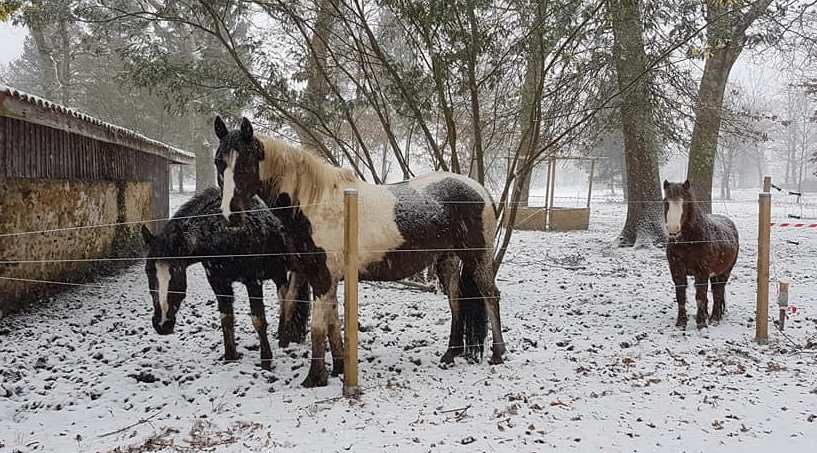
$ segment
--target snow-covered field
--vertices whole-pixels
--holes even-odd
[[[817,230],[774,230],[772,277],[792,279],[791,302],[800,309],[785,330],[795,345],[772,329],[768,347],[753,343],[757,222],[756,193],[740,193],[741,202],[715,204],[715,210],[734,217],[742,236],[741,255],[727,291],[727,315],[721,325],[698,331],[693,320],[685,333],[676,329],[674,293],[662,249],[622,250],[610,246],[623,221],[626,205],[595,196],[590,231],[569,233],[517,232],[499,276],[503,319],[509,351],[505,365],[458,363],[448,370],[437,366],[448,336],[449,312],[443,296],[385,285],[361,285],[361,383],[366,393],[358,400],[342,399],[340,378],[331,378],[327,388],[305,389],[298,387],[308,368],[309,346],[297,345],[282,351],[274,346],[275,369],[262,372],[246,302],[236,302],[240,363],[223,364],[217,309],[200,267],[190,269],[188,297],[181,309],[175,336],[159,337],[150,326],[150,308],[141,263],[100,282],[104,288],[79,288],[34,308],[30,313],[0,320],[0,451],[197,451],[209,449],[221,451],[541,451],[552,446],[561,451],[814,451],[817,444],[817,289]],[[774,219],[801,211],[778,197]],[[271,296],[267,315],[276,326],[276,304]],[[804,213],[817,218],[817,208],[809,207]]]

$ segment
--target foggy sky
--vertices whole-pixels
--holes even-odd
[[[0,23],[0,64],[4,65],[15,59],[22,51],[23,44],[26,34],[27,34],[25,29],[21,27],[15,27],[8,23]]]

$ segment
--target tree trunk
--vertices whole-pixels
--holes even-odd
[[[786,163],[785,174],[784,184],[788,187],[790,185],[791,179],[790,177],[792,165],[792,156],[793,154],[790,148],[787,151]]]
[[[292,124],[303,147],[324,158],[321,144],[317,143],[318,135],[315,131],[322,119],[324,102],[329,90],[328,84],[324,79],[320,67],[327,68],[328,54],[327,43],[329,43],[335,19],[334,14],[336,0],[319,0],[313,35],[309,47],[311,51],[308,59],[306,71],[307,75],[307,83],[304,93],[304,102],[307,108],[301,125],[297,124]],[[304,128],[310,128],[311,134]]]
[[[541,97],[541,87],[543,82],[544,60],[544,52],[542,40],[543,34],[540,18],[544,16],[544,7],[540,4],[533,32],[530,35],[527,66],[520,95],[520,125],[521,131],[519,149],[519,160],[524,163],[530,160],[536,151],[536,143],[539,137],[541,125],[539,112]],[[531,179],[534,172],[533,167],[522,175],[522,179],[518,181],[514,191],[519,191],[518,200],[518,206],[529,206],[530,190]]]
[[[700,83],[697,103],[695,109],[695,120],[692,137],[687,175],[697,199],[702,202],[702,206],[707,212],[711,212],[711,193],[715,159],[722,117],[722,109],[725,89],[731,69],[740,51],[729,48],[719,48],[711,50],[710,56],[706,59],[703,76]]]
[[[720,192],[720,197],[721,199],[725,199],[726,196],[725,191],[726,186],[725,185],[724,176],[722,173],[721,177]]]
[[[40,12],[44,10],[44,6],[41,1],[34,1],[32,11],[27,17],[27,23],[37,52],[38,62],[38,78],[40,82],[42,93],[37,93],[44,97],[52,100],[57,99],[57,80],[58,70],[56,62],[53,56],[53,51],[46,38],[45,34],[47,26],[47,22]]]
[[[706,12],[706,20],[710,23],[707,32],[707,56],[699,88],[687,175],[697,199],[701,201],[706,212],[711,212],[711,193],[714,170],[714,162],[721,123],[724,93],[732,67],[745,45],[747,29],[757,18],[766,12],[771,0],[758,0],[750,4],[745,11],[735,10],[736,6],[735,2],[726,2],[722,0],[707,0],[705,4]]]
[[[208,142],[203,142],[196,151],[195,173],[196,177],[196,185],[195,189],[196,193],[199,193],[210,187],[214,187],[216,184],[215,169],[213,162],[214,155],[211,146]]]
[[[62,18],[58,23],[59,41],[60,48],[59,77],[60,95],[60,102],[69,107],[71,103],[71,59],[70,38],[67,19]]]
[[[178,192],[180,193],[184,193],[184,165],[178,165],[178,174],[177,172],[178,178]]]
[[[538,2],[528,40],[527,59],[523,86],[520,92],[520,139],[516,152],[515,160],[508,159],[509,173],[499,204],[500,214],[503,222],[507,222],[508,228],[498,228],[497,232],[502,235],[494,258],[494,272],[497,272],[502,263],[513,233],[518,206],[527,206],[529,192],[530,176],[533,172],[533,161],[535,157],[541,129],[541,105],[544,82],[544,57],[543,26],[545,15],[545,2]],[[512,173],[517,173],[516,179],[510,179]],[[512,183],[513,190],[509,192]]]
[[[797,192],[802,193],[803,191],[803,180],[805,173],[805,166],[807,158],[806,155],[806,150],[807,146],[805,142],[806,140],[806,126],[804,123],[804,128],[802,132],[803,136],[803,142],[801,149],[801,153],[799,162],[799,166]]]
[[[609,5],[614,34],[614,51],[619,89],[629,88],[624,92],[620,110],[624,140],[624,149],[627,178],[628,200],[627,218],[619,239],[619,246],[633,246],[641,244],[663,242],[662,205],[656,202],[661,199],[658,165],[657,141],[653,125],[653,107],[646,75],[647,62],[642,33],[642,24],[640,15],[641,5],[640,0],[612,0]]]
[[[380,173],[380,177],[383,183],[385,183],[388,177],[389,169],[388,161],[388,157],[389,143],[385,142],[382,146],[382,156]]]
[[[616,189],[615,187],[616,183],[615,178],[615,174],[611,169],[609,173],[609,187],[611,192],[611,196],[616,194]]]
[[[453,173],[461,173],[458,154],[457,143],[457,129],[453,109],[449,102],[443,69],[443,63],[440,56],[435,53],[431,55],[432,68],[435,84],[435,91],[437,95],[438,103],[444,117],[446,128],[446,140],[451,150],[450,166]],[[431,44],[427,44],[428,48],[431,49]],[[427,40],[428,43],[432,42]]]
[[[414,127],[414,123],[412,120],[406,137],[406,141],[404,155],[404,160],[405,166],[401,169],[403,169],[403,179],[406,180],[410,179],[411,176],[410,171],[410,159],[412,140],[413,133]]]
[[[622,169],[621,180],[621,185],[623,196],[624,201],[628,201],[628,194],[629,190],[628,181],[628,177],[626,167],[625,156],[626,155],[622,154],[619,159],[620,161],[620,165]]]
[[[480,49],[476,12],[476,5],[472,3],[468,9],[468,15],[471,38],[471,44],[467,62],[468,82],[470,94],[474,140],[474,147],[472,152],[471,167],[469,171],[471,177],[484,184],[485,179],[484,156],[481,122],[480,101],[479,90],[476,72],[476,67]]]

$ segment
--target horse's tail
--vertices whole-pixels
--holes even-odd
[[[463,353],[467,360],[480,361],[484,352],[484,342],[487,335],[487,313],[484,299],[484,295],[480,293],[472,272],[466,272],[464,268],[459,280],[459,287],[460,307],[464,331],[464,349]]]

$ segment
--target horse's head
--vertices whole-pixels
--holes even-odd
[[[173,333],[176,319],[176,315],[186,295],[186,264],[182,259],[167,258],[175,253],[163,236],[155,236],[143,225],[142,234],[148,249],[145,270],[147,276],[150,294],[154,309],[152,323],[157,333],[161,335],[167,335]]]
[[[664,194],[663,205],[664,203],[664,210],[665,230],[670,240],[676,240],[682,233],[683,224],[685,225],[694,207],[691,206],[690,202],[694,202],[694,198],[690,189],[691,185],[688,180],[681,183],[671,183],[665,180],[663,184]]]
[[[222,192],[222,212],[225,218],[232,224],[244,220],[243,212],[253,196],[257,194],[260,188],[259,164],[264,158],[263,144],[255,137],[251,123],[247,118],[243,118],[238,130],[228,130],[221,117],[217,116],[214,123],[215,133],[219,140],[219,146],[215,156],[215,163],[217,170],[217,180]],[[237,212],[239,216],[233,216]]]

